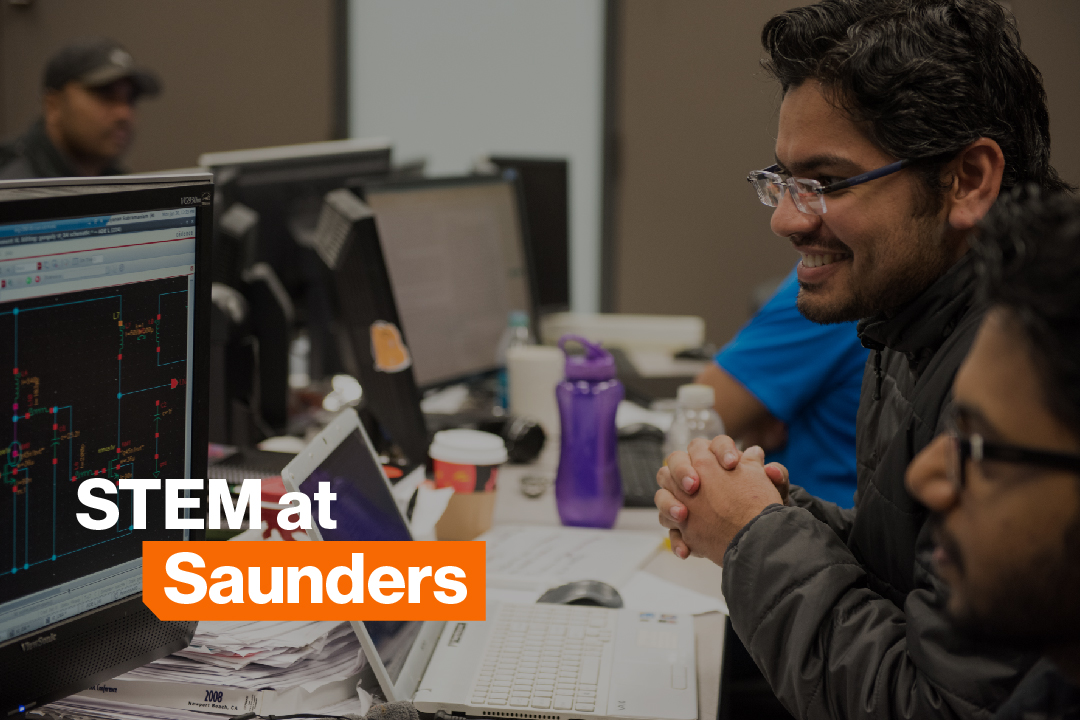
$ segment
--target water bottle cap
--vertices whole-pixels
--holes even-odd
[[[558,343],[559,347],[565,352],[565,345],[569,342],[576,342],[582,345],[586,351],[585,356],[576,356],[567,354],[565,365],[565,376],[568,381],[577,381],[581,380],[595,382],[610,380],[616,377],[615,362],[613,356],[599,345],[591,342],[578,335],[569,334],[563,336]]]
[[[686,384],[679,387],[677,393],[677,402],[682,406],[691,409],[701,409],[712,408],[715,403],[715,390],[711,385],[701,384]]]
[[[508,316],[508,325],[512,327],[529,327],[529,318],[528,313],[518,310],[510,312]]]

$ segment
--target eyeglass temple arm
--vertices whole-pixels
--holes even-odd
[[[1075,472],[1080,472],[1080,455],[1050,451],[1041,451],[1015,446],[984,442],[980,436],[972,436],[971,440],[971,457],[976,460],[1002,460],[1010,462],[1016,462]],[[979,441],[977,448],[975,441],[977,437]]]
[[[896,162],[829,185],[822,188],[822,193],[828,193],[857,185],[891,174],[900,170],[910,164],[910,159],[904,159]]]

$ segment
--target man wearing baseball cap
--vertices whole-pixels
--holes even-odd
[[[155,75],[136,66],[131,55],[115,41],[91,38],[68,45],[51,58],[45,69],[44,80],[43,114],[24,134],[0,149],[0,180],[23,178],[113,175],[123,173],[116,163],[130,145],[134,134],[136,101],[142,97],[156,95],[161,87]]]

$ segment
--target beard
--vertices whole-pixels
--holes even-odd
[[[863,251],[864,258],[857,273],[853,259],[851,268],[840,291],[831,298],[818,297],[813,288],[801,282],[796,304],[798,309],[807,319],[820,324],[840,323],[860,320],[897,308],[914,299],[950,268],[954,261],[954,251],[945,240],[940,222],[934,214],[912,216],[913,227],[909,233],[894,233],[882,244],[907,249],[892,263],[893,267],[873,272],[880,253],[871,248]],[[869,268],[872,272],[864,272],[862,268]]]
[[[1043,652],[1080,643],[1080,615],[1076,607],[1080,591],[1080,563],[1076,562],[1080,549],[1080,517],[1067,530],[1063,545],[1038,555],[1022,566],[998,572],[994,586],[970,593],[955,608],[957,598],[949,598],[948,614],[958,630],[972,638],[1018,649]]]

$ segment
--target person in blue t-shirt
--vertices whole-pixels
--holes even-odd
[[[799,287],[795,270],[791,270],[774,295],[716,356],[715,361],[697,380],[712,385],[716,391],[716,408],[724,423],[726,433],[748,445],[759,445],[767,451],[766,462],[779,462],[791,471],[790,481],[818,497],[844,507],[853,507],[856,484],[855,425],[863,373],[868,354],[856,335],[856,322],[822,325],[806,319],[795,306]]]

